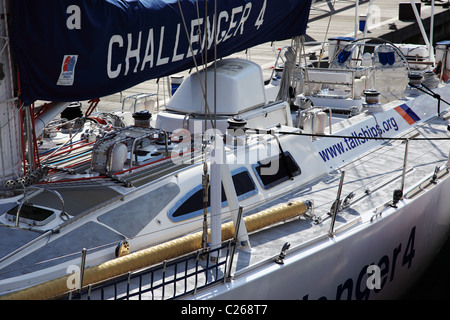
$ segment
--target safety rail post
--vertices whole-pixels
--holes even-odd
[[[336,199],[332,214],[332,220],[330,226],[330,228],[328,234],[331,237],[335,236],[334,235],[334,227],[339,207],[341,194],[342,190],[344,177],[345,175],[345,171],[342,171],[338,190]]]
[[[402,174],[401,187],[402,197],[403,199],[403,194],[405,183],[405,179],[407,163],[408,155],[409,143],[409,139],[406,139],[405,142],[405,149],[403,167]]]
[[[86,248],[83,248],[81,254],[80,274],[80,280],[79,293],[81,294],[83,286],[84,273],[85,269],[86,256],[87,250]]]
[[[132,275],[131,271],[128,272],[127,281],[126,297],[126,300],[129,300],[130,294],[130,285],[131,275]]]
[[[231,248],[230,259],[230,261],[228,267],[228,272],[227,270],[226,275],[224,278],[225,281],[231,281],[231,272],[234,258],[235,248],[236,248],[239,231],[240,223],[243,211],[243,207],[239,205],[238,217],[237,221],[236,228],[233,240],[233,244]]]
[[[450,171],[450,151],[449,149],[449,153],[446,165],[448,171],[449,169]]]

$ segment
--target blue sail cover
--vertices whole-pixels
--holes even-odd
[[[311,0],[217,0],[217,35],[214,42],[214,1],[200,0],[63,0],[13,0],[12,5],[13,24],[11,30],[11,43],[18,66],[21,86],[21,99],[27,105],[36,100],[63,101],[87,100],[113,94],[147,80],[170,75],[193,67],[195,56],[198,65],[202,63],[201,57],[206,46],[208,50],[208,60],[212,61],[216,41],[218,58],[270,41],[282,40],[305,34],[311,4]]]

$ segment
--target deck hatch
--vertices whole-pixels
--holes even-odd
[[[301,174],[301,169],[288,151],[277,155],[268,159],[263,162],[260,161],[252,166],[260,183],[265,189],[269,189],[283,182],[290,180],[291,177],[297,176]]]
[[[38,206],[34,206],[33,204],[24,204],[21,209],[20,213],[19,222],[28,223],[26,224],[40,226],[47,224],[50,221],[54,219],[56,216],[54,211],[43,208]],[[19,206],[15,206],[15,207],[9,210],[6,214],[6,218],[10,221],[15,221],[17,213],[18,207]]]

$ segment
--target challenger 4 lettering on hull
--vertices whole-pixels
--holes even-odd
[[[326,148],[318,152],[324,162],[326,162],[332,159],[361,146],[370,141],[370,138],[382,137],[382,134],[393,130],[398,132],[399,128],[393,116],[392,118],[382,122],[381,125],[370,126],[366,126],[358,130],[353,131],[350,135],[355,138],[344,138],[343,142],[339,142]]]
[[[369,265],[363,266],[357,278],[348,278],[336,287],[336,297],[327,297],[323,296],[317,299],[322,300],[332,299],[339,300],[368,300],[372,292],[375,294],[380,293],[388,282],[393,282],[397,273],[410,269],[415,255],[415,250],[414,246],[416,225],[411,230],[405,247],[401,242],[389,252],[381,257],[376,265],[374,261]],[[303,300],[309,300],[309,294],[303,296]]]

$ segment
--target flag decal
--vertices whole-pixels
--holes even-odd
[[[411,125],[416,122],[421,120],[413,110],[409,108],[406,104],[402,104],[402,105],[396,107],[393,109],[402,116],[409,125]]]

